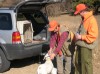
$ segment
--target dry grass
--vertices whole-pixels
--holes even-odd
[[[16,4],[22,0],[5,0],[2,2],[0,2],[0,7],[8,7],[12,5]]]

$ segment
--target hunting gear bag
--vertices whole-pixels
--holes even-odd
[[[72,42],[74,35],[71,31],[68,31],[67,27],[65,25],[61,25],[60,32],[59,30],[60,34],[61,34],[66,31],[66,32],[70,33],[68,35],[68,37],[64,43],[61,50],[62,50],[63,54],[69,56],[71,56],[71,51],[69,51],[73,49],[71,49],[72,47]]]

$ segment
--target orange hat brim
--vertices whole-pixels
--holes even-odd
[[[76,15],[81,11],[75,11],[74,15],[75,14]]]
[[[55,26],[51,28],[49,26],[48,31],[54,31],[57,26],[56,24]]]

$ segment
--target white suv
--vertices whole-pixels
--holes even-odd
[[[48,30],[47,32],[47,27],[49,22],[47,16],[41,11],[42,7],[44,7],[47,3],[46,1],[40,0],[42,2],[39,2],[39,0],[26,0],[28,1],[23,1],[18,4],[14,6],[4,8],[0,8],[0,72],[4,72],[5,71],[10,67],[10,61],[13,60],[17,59],[21,59],[34,56],[38,55],[42,52],[43,44],[44,46],[47,42],[48,44],[49,38],[50,36]]]

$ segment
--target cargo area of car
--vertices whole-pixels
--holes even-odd
[[[16,25],[19,32],[20,32],[21,38],[21,42],[24,44],[30,44],[28,43],[37,44],[42,43],[48,41],[48,33],[47,29],[49,21],[48,20],[47,16],[42,12],[42,8],[45,7],[46,3],[47,2],[41,1],[43,2],[31,0],[30,1],[26,1],[18,4],[15,8],[15,12],[18,13],[15,15],[17,15],[16,19],[17,25]]]
[[[44,17],[42,12],[40,11],[35,11],[31,13],[18,13],[17,20],[17,28],[20,33],[21,37],[21,40],[23,44],[26,44],[31,43],[36,44],[41,43],[47,41],[47,24],[48,24],[46,20],[47,20],[46,17]]]

